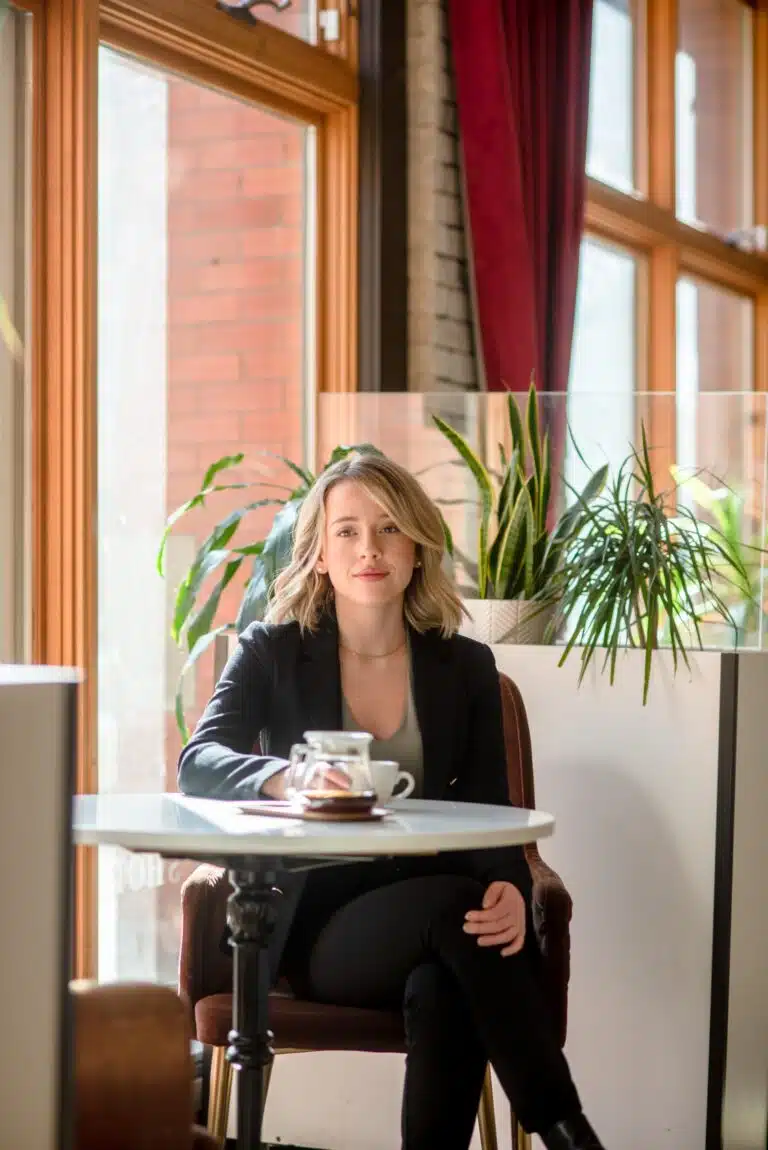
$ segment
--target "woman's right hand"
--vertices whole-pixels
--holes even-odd
[[[312,781],[312,789],[350,790],[350,781],[348,775],[342,770],[329,766],[325,771],[317,764],[313,770]],[[261,794],[265,797],[283,801],[286,797],[286,785],[291,767],[288,765],[272,775],[261,787]]]

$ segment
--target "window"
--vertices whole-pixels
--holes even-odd
[[[607,291],[608,265],[602,279],[594,274],[598,242],[610,245],[644,269],[634,314],[634,347],[643,370],[632,384],[639,390],[671,394],[669,405],[658,396],[649,409],[655,412],[655,434],[662,436],[672,464],[676,450],[701,461],[702,437],[694,435],[689,411],[699,392],[768,391],[768,253],[764,237],[768,218],[768,10],[735,0],[595,0],[585,225],[571,389],[577,393],[586,356],[596,380],[600,374],[594,363],[618,337],[614,313],[625,297]],[[614,360],[612,387],[618,396],[627,388],[627,366]],[[593,309],[603,309],[604,346],[581,325],[596,324]]]
[[[315,128],[102,47],[99,71],[99,364],[98,379],[99,497],[99,790],[115,792],[175,789],[175,766],[180,748],[174,720],[174,697],[183,656],[169,638],[175,589],[214,523],[230,510],[226,497],[216,499],[169,538],[165,582],[158,577],[154,561],[167,515],[197,491],[208,465],[235,450],[246,453],[245,465],[225,480],[258,484],[267,452],[305,462],[303,412],[315,387],[304,366],[314,364],[312,294],[315,145]],[[181,884],[191,867],[102,849],[99,858],[99,977],[176,980]],[[189,718],[195,721],[214,687],[212,653],[187,678]],[[265,508],[250,517],[257,538],[267,529],[274,509]],[[140,626],[125,623],[140,603]],[[228,588],[233,619],[237,608],[234,583]],[[243,491],[232,492],[231,508],[242,505]]]
[[[643,386],[638,378],[637,313],[639,296],[638,281],[644,271],[643,263],[630,252],[587,237],[582,243],[571,368],[568,390],[568,424],[573,438],[567,441],[566,476],[570,484],[580,489],[586,481],[585,466],[573,446],[573,441],[591,468],[607,462],[617,467],[625,457],[634,432],[634,393]]]
[[[676,194],[678,218],[694,224],[702,223],[723,235],[751,226],[753,220],[752,166],[753,148],[752,102],[753,12],[740,0],[678,0],[679,32],[675,74]]]
[[[37,661],[84,666],[77,779],[81,791],[163,789],[174,785],[175,735],[167,707],[179,660],[167,642],[167,587],[153,569],[158,539],[167,511],[197,487],[208,461],[234,449],[270,449],[302,460],[302,411],[312,417],[317,391],[354,390],[356,383],[357,104],[356,21],[347,4],[330,4],[340,15],[338,39],[318,37],[315,0],[297,0],[283,13],[257,8],[258,27],[218,9],[212,0],[77,0],[18,0],[43,12],[45,36],[34,39],[42,92],[32,169],[33,256],[39,268],[31,301],[39,370],[32,371],[32,488],[35,504],[32,655]],[[183,870],[160,861],[78,851],[76,974],[174,979],[179,887]],[[171,562],[181,568],[206,526],[204,517],[175,542]],[[203,665],[189,684],[191,714],[213,685]]]
[[[636,14],[634,0],[596,0],[593,11],[590,99],[587,153],[587,170],[590,176],[623,190],[629,191],[637,187],[635,118],[636,114],[636,70],[635,66]]]
[[[28,539],[26,445],[28,394],[27,268],[28,262],[27,225],[29,197],[30,87],[29,80],[32,16],[15,9],[0,6],[0,662],[28,659],[27,626],[28,548],[22,544]]]
[[[678,465],[689,471],[702,467],[725,477],[732,478],[734,464],[741,461],[742,444],[752,437],[745,424],[749,411],[739,399],[734,403],[727,393],[751,391],[753,375],[754,307],[750,299],[688,276],[679,278],[676,291],[677,325],[676,453]]]

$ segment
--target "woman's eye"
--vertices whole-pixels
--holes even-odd
[[[394,525],[388,525],[383,528],[384,533],[399,533],[398,528]]]
[[[339,530],[336,534],[340,537],[344,537],[348,536],[352,534],[352,529],[348,527]]]

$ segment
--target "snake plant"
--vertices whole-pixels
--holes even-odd
[[[488,469],[461,434],[438,416],[433,417],[436,426],[456,450],[475,481],[479,495],[480,517],[477,544],[476,570],[477,593],[480,599],[520,599],[544,602],[554,601],[557,596],[556,576],[567,544],[580,530],[590,503],[601,493],[607,479],[608,469],[606,465],[595,471],[574,503],[554,520],[551,450],[549,432],[541,433],[536,387],[532,381],[523,416],[512,392],[507,397],[507,411],[511,442],[510,453],[499,445],[500,465],[498,480]]]

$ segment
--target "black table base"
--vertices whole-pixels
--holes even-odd
[[[231,869],[230,880],[234,889],[228,900],[227,917],[233,951],[233,1027],[228,1036],[227,1058],[238,1070],[237,1109],[237,1150],[257,1150],[261,1145],[262,1118],[265,1101],[266,1070],[273,1060],[272,1034],[268,1027],[268,998],[270,987],[268,947],[277,916],[277,901],[281,894],[274,884],[276,876],[274,869],[260,869],[252,864],[246,869]]]
[[[230,943],[233,950],[233,1027],[228,1036],[227,1060],[238,1070],[237,1131],[237,1150],[260,1150],[263,1112],[266,1099],[266,1071],[274,1058],[273,1037],[268,1025],[270,975],[268,947],[277,919],[278,901],[282,893],[275,885],[278,873],[304,872],[319,868],[372,861],[365,857],[284,859],[252,857],[226,860],[233,891],[227,903],[227,922],[231,935]]]

